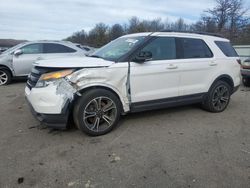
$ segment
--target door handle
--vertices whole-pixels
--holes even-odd
[[[43,58],[41,57],[39,57],[35,60],[43,60]]]
[[[167,69],[177,69],[179,67],[176,65],[172,64],[168,64],[166,68]]]
[[[213,61],[208,64],[211,66],[216,66],[217,64],[217,63]]]

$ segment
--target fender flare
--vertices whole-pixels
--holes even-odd
[[[221,74],[223,75],[218,76],[212,83],[209,88],[209,91],[213,85],[218,81],[221,80],[219,81],[224,81],[229,84],[233,92],[234,88],[234,82],[231,76],[226,74]]]
[[[126,95],[126,97],[121,94],[118,90],[110,85],[97,83],[94,83],[86,85],[78,90],[78,91],[80,94],[83,93],[83,92],[91,89],[100,88],[108,90],[115,94],[117,96],[121,103],[122,107],[124,113],[128,112],[130,109],[129,101],[128,100]]]

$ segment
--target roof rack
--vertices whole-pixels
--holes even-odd
[[[221,34],[215,33],[206,32],[196,31],[186,31],[172,30],[163,30],[159,32],[173,32],[186,33],[195,34],[206,35],[219,37],[224,38]]]

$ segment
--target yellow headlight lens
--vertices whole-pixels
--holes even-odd
[[[52,80],[62,78],[67,76],[73,73],[73,70],[71,69],[67,70],[60,71],[49,73],[43,74],[40,78],[40,80],[46,81],[47,80]]]

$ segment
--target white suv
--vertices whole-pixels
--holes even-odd
[[[118,122],[120,115],[130,112],[136,112],[189,104],[194,103],[201,103],[204,108],[211,112],[221,112],[227,107],[231,95],[236,91],[240,84],[240,66],[238,60],[238,56],[227,39],[210,35],[190,33],[166,32],[157,32],[153,33],[142,33],[123,36],[113,41],[96,51],[92,56],[83,58],[79,57],[63,58],[48,60],[37,61],[28,80],[25,91],[28,102],[31,104],[32,110],[39,120],[54,128],[66,128],[70,115],[79,129],[90,135],[95,136],[102,135],[112,130]]]

